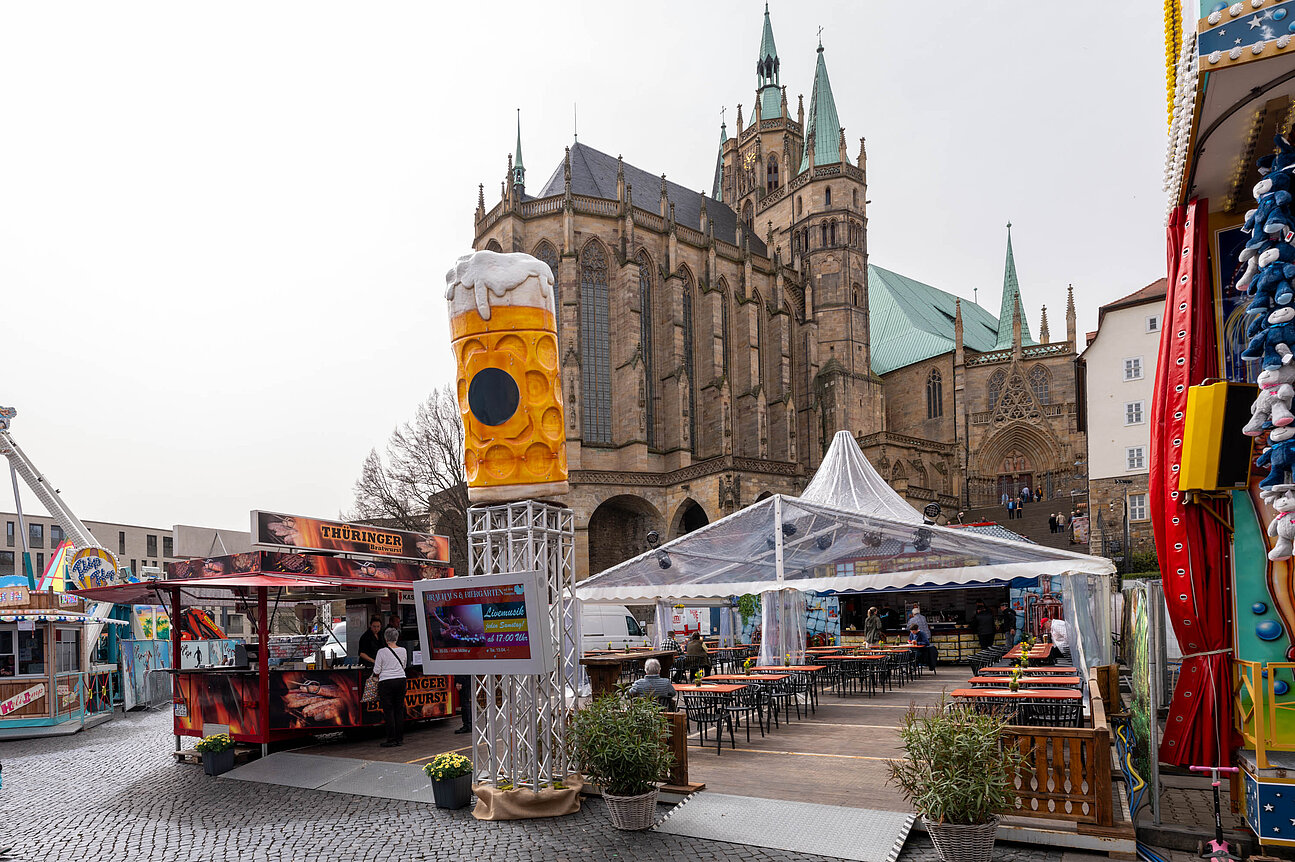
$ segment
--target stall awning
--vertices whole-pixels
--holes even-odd
[[[89,615],[78,613],[61,612],[50,610],[43,611],[0,613],[0,622],[10,623],[24,621],[59,622],[107,624],[125,626],[130,624],[128,620],[106,619],[97,619]]]
[[[332,589],[383,591],[412,589],[412,582],[398,582],[377,578],[328,579],[280,574],[250,573],[231,576],[177,579],[152,579],[138,582],[69,591],[90,601],[124,604],[157,604],[173,590],[209,589],[231,591],[262,588],[277,589],[305,589],[309,590]]]

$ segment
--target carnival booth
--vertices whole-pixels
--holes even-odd
[[[253,638],[226,649],[208,649],[184,640],[182,627],[172,625],[170,647],[174,721],[177,751],[182,737],[228,732],[237,742],[259,744],[327,731],[380,725],[383,717],[376,703],[360,700],[369,671],[354,662],[356,644],[349,645],[348,659],[335,659],[308,637],[281,641],[270,637],[277,614],[292,614],[295,604],[345,600],[349,614],[367,622],[369,615],[380,612],[385,626],[394,613],[408,618],[413,632],[413,585],[420,580],[449,576],[445,538],[272,514],[268,523],[292,525],[292,532],[282,551],[260,551],[168,564],[166,579],[75,591],[90,600],[133,605],[163,605],[173,620],[183,619],[191,606],[209,606],[215,593],[247,614],[255,629]],[[446,717],[455,713],[457,702],[450,677],[423,675],[418,669],[415,634],[406,693],[406,716],[411,720]],[[357,556],[378,546],[393,549],[399,556],[380,559]],[[254,522],[270,513],[253,513]],[[363,623],[350,639],[357,642]],[[352,556],[323,556],[320,551]],[[288,550],[311,550],[315,553],[293,553]],[[268,535],[262,523],[260,537]]]
[[[114,690],[111,669],[92,664],[87,641],[97,639],[105,624],[111,627],[125,625],[121,620],[101,619],[88,613],[83,599],[65,593],[33,591],[24,586],[0,587],[0,739],[65,733],[106,720],[112,715]]]
[[[849,433],[839,431],[813,480],[800,498],[776,495],[603,572],[577,585],[576,596],[584,602],[656,602],[659,620],[675,602],[722,601],[732,607],[734,596],[760,596],[761,665],[802,660],[807,646],[807,621],[816,613],[828,614],[821,600],[887,591],[898,603],[937,587],[954,595],[973,596],[988,584],[1001,584],[1048,575],[1078,574],[1104,576],[1115,571],[1110,560],[928,523],[879,477]]]

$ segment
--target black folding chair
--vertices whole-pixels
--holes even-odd
[[[707,728],[714,727],[717,741],[717,755],[722,753],[722,742],[723,728],[727,727],[730,737],[731,747],[736,749],[731,715],[727,708],[728,696],[719,693],[685,691],[684,696],[684,706],[689,724],[696,724],[700,731],[702,747],[706,744]]]
[[[756,716],[761,736],[765,736],[763,711],[767,708],[767,699],[762,696],[760,684],[750,684],[733,693],[728,700],[726,708],[733,721],[739,726],[745,725],[746,734],[748,743],[750,742],[750,722],[752,714]]]

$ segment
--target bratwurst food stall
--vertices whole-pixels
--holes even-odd
[[[380,725],[384,719],[376,703],[361,703],[361,694],[371,669],[354,664],[340,665],[322,651],[301,656],[272,654],[270,636],[277,614],[292,614],[295,604],[333,600],[392,611],[412,602],[414,582],[451,575],[445,559],[448,548],[445,538],[417,535],[429,555],[440,559],[370,559],[258,550],[247,553],[167,564],[167,579],[76,591],[87,599],[128,604],[163,604],[177,620],[189,606],[232,603],[252,621],[254,633],[223,665],[168,669],[173,676],[174,731],[179,749],[181,737],[227,732],[238,742],[260,744],[321,732]],[[411,660],[405,703],[407,720],[453,716],[457,703],[451,677],[426,674]],[[179,655],[180,628],[172,626],[172,655]],[[378,530],[385,534],[400,535],[400,531]]]

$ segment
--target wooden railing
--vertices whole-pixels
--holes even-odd
[[[1092,726],[1084,728],[1056,728],[1025,726],[1009,726],[1004,733],[1004,742],[1022,753],[1029,767],[1016,775],[1017,808],[1008,815],[1067,821],[1103,827],[1112,826],[1114,822],[1111,763],[1111,739],[1101,687],[1095,671],[1088,683],[1090,695]]]

